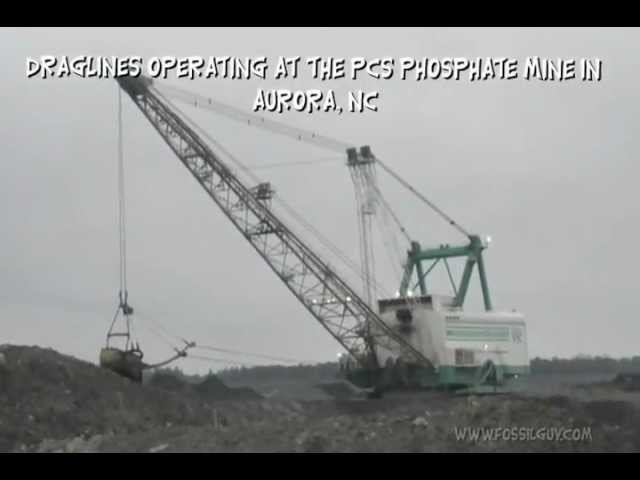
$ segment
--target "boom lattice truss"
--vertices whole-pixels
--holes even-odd
[[[191,128],[185,121],[167,105],[155,90],[151,81],[145,78],[122,77],[118,79],[120,85],[206,192],[300,302],[341,345],[365,367],[378,367],[374,348],[381,347],[401,353],[406,361],[428,365],[428,360],[387,326],[365,301],[271,211],[270,204],[272,191],[268,183],[248,188]]]

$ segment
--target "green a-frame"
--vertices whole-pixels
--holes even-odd
[[[469,244],[461,246],[442,245],[436,248],[422,249],[419,243],[414,240],[411,244],[411,248],[408,252],[407,261],[404,266],[404,270],[399,291],[400,296],[404,297],[411,293],[410,283],[414,270],[417,277],[417,282],[414,288],[419,287],[420,295],[428,295],[426,278],[438,263],[442,260],[445,265],[455,296],[454,306],[462,307],[464,302],[474,267],[477,263],[485,310],[490,311],[492,307],[486,272],[482,252],[488,245],[488,240],[484,243],[478,235],[469,235]],[[447,259],[455,257],[466,257],[466,264],[459,285],[455,284]],[[432,261],[431,265],[425,270],[423,265],[424,261]]]

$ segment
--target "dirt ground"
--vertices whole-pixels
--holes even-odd
[[[201,385],[184,385],[162,376],[144,385],[135,384],[97,366],[46,349],[5,345],[0,348],[0,452],[408,452],[538,452],[542,451],[585,452],[640,452],[640,394],[607,381],[553,388],[546,382],[544,392],[534,388],[514,394],[483,396],[455,396],[439,392],[388,395],[381,399],[341,401],[320,397],[312,400],[260,395],[250,389],[231,389],[213,376]]]

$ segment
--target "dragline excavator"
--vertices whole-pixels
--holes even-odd
[[[246,185],[185,119],[150,78],[142,77],[118,77],[119,86],[130,98],[208,195],[303,306],[346,351],[339,361],[341,373],[351,386],[376,395],[387,389],[442,386],[458,389],[501,389],[529,370],[524,319],[519,312],[495,312],[491,303],[482,254],[488,242],[477,235],[469,234],[425,198],[421,198],[468,238],[468,244],[457,246],[442,245],[437,248],[423,249],[418,242],[411,241],[399,290],[395,297],[375,300],[373,273],[368,265],[371,249],[366,234],[375,209],[371,200],[379,190],[373,186],[361,212],[361,235],[367,251],[361,257],[365,283],[363,296],[348,283],[315,251],[277,216],[271,207],[274,191],[269,183]],[[375,156],[369,147],[357,148],[264,119],[255,122],[216,102],[196,97],[185,97],[184,92],[174,91],[174,97],[189,104],[201,104],[237,120],[312,143],[321,144],[345,153],[354,179],[361,178],[363,185],[372,177],[361,169],[379,165],[418,197],[422,196]],[[438,262],[445,263],[451,278],[447,258],[462,257],[467,260],[459,286],[452,283],[455,296],[436,295],[428,292],[425,278]],[[462,308],[474,266],[478,268],[486,312],[468,314]],[[106,354],[103,366],[113,369],[107,355],[136,357],[134,348],[123,351],[112,348]],[[414,272],[417,279],[415,290],[410,287]],[[120,307],[129,308],[126,298],[121,298]],[[425,261],[434,261],[428,269],[422,268]]]

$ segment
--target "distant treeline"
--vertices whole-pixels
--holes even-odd
[[[224,381],[228,381],[236,383],[256,383],[275,380],[280,381],[284,380],[318,382],[335,378],[338,371],[338,364],[333,361],[319,364],[286,366],[282,365],[272,365],[228,368],[215,372],[211,371],[206,375],[187,375],[177,367],[162,369],[162,373],[170,373],[188,382],[198,382],[204,380],[207,376],[214,374]],[[580,356],[572,358],[562,358],[554,357],[550,359],[536,357],[531,360],[530,365],[532,374],[565,374],[588,373],[614,373],[632,371],[640,371],[640,356],[619,359],[603,356]]]
[[[245,367],[239,367],[229,368],[214,372],[211,370],[206,374],[202,375],[196,374],[186,374],[178,367],[163,368],[156,371],[156,373],[170,374],[184,381],[198,383],[204,380],[208,375],[215,375],[224,381],[231,381],[252,383],[264,381],[277,380],[308,381],[315,382],[335,378],[338,372],[338,364],[334,362],[323,363],[310,365],[272,365]]]
[[[640,371],[640,356],[635,356],[628,358],[621,358],[617,359],[604,356],[579,356],[569,359],[554,357],[550,359],[546,359],[537,357],[531,360],[530,364],[532,373],[614,373],[632,371]]]
[[[335,378],[338,373],[338,362],[327,362],[325,363],[310,365],[292,365],[288,366],[276,365],[230,368],[217,372],[217,375],[224,380],[237,380],[260,381],[277,379],[280,380],[308,380],[314,382]]]

